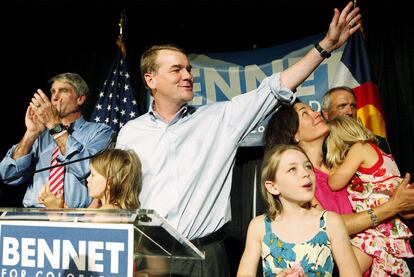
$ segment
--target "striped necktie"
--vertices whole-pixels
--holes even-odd
[[[55,167],[50,169],[49,178],[50,187],[50,191],[55,195],[57,195],[62,192],[63,192],[64,172],[64,166],[56,166],[59,164],[57,160],[57,158],[59,154],[59,148],[57,145],[52,154],[51,162],[51,166],[55,166],[57,167]]]

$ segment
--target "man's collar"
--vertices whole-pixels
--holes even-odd
[[[72,130],[77,129],[85,123],[86,121],[82,115],[79,118],[69,124],[69,128]]]
[[[191,114],[197,109],[194,106],[188,105],[186,102],[176,114],[174,118],[177,118],[177,116],[181,117],[181,118]],[[153,105],[154,107],[154,102],[150,105],[148,113],[149,113],[150,117],[154,120],[158,118],[161,118],[158,113],[154,110]]]

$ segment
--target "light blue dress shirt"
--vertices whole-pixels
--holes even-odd
[[[23,207],[44,207],[44,205],[39,203],[37,199],[41,187],[48,182],[49,170],[42,171],[34,174],[26,174],[33,171],[45,168],[50,166],[52,153],[56,146],[56,144],[49,132],[45,130],[37,139],[34,143],[30,152],[26,155],[14,160],[12,155],[17,145],[15,145],[9,150],[4,158],[0,163],[0,171],[2,179],[13,178],[11,177],[24,175],[19,178],[5,183],[12,185],[18,185],[26,181],[32,180],[28,187],[23,200]],[[59,155],[58,160],[61,162],[66,162],[90,156],[106,148],[111,140],[112,130],[109,126],[99,123],[87,122],[82,116],[71,125],[72,131],[68,138],[66,146],[66,156]],[[91,203],[86,184],[86,179],[89,174],[89,159],[77,162],[65,166],[64,185],[64,196],[66,204],[71,208],[78,208],[86,207]]]
[[[215,231],[231,220],[230,197],[232,173],[235,157],[239,142],[262,120],[282,102],[291,104],[295,99],[295,94],[287,88],[282,88],[280,82],[280,74],[275,74],[263,80],[259,88],[251,92],[237,96],[229,101],[219,102],[196,108],[189,106],[185,106],[178,112],[173,120],[168,124],[152,109],[147,113],[134,120],[129,121],[119,132],[116,148],[131,149],[136,151],[142,162],[142,190],[140,195],[141,207],[147,209],[154,209],[182,234],[189,239],[202,237]]]

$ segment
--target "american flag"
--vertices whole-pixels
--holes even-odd
[[[100,92],[98,100],[90,119],[92,121],[103,123],[108,125],[117,133],[124,124],[130,120],[136,118],[139,114],[137,103],[134,97],[134,91],[131,85],[130,75],[128,73],[125,58],[124,59],[120,51],[118,51],[116,58],[111,68]]]

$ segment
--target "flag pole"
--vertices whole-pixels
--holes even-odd
[[[134,95],[134,91],[128,71],[125,58],[126,54],[125,45],[123,39],[125,31],[126,16],[123,10],[119,24],[119,34],[117,37],[116,44],[120,50],[116,49],[116,55],[113,63],[109,71],[98,98],[95,108],[91,114],[90,121],[94,121],[98,123],[104,123],[110,126],[116,134],[129,120],[136,118],[139,114],[139,110]]]
[[[125,28],[125,24],[126,18],[125,10],[123,10],[121,14],[121,16],[119,24],[119,35],[117,40],[116,43],[119,48],[121,52],[122,57],[125,59],[126,57],[126,49],[125,44],[123,40],[123,29]]]
[[[357,23],[360,23],[361,24],[360,31],[363,35],[364,40],[365,38],[365,33],[362,23],[362,19]],[[357,2],[358,2],[357,0],[353,0],[353,8],[356,8],[357,6]]]

